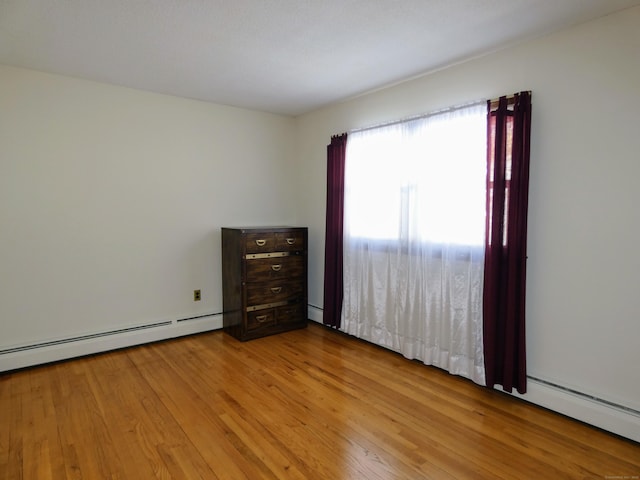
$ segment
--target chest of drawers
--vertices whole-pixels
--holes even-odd
[[[246,228],[222,228],[223,320],[223,330],[239,340],[248,340],[307,326],[307,228],[291,227],[248,227]]]

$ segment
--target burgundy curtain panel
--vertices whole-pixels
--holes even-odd
[[[509,393],[515,387],[519,393],[526,393],[525,303],[526,272],[527,224],[530,148],[531,108],[531,92],[522,92],[509,99],[501,96],[496,107],[495,102],[488,102],[488,136],[486,241],[483,304],[483,329],[486,385],[491,388],[498,384]]]
[[[340,327],[343,296],[343,226],[344,204],[344,182],[347,133],[333,136],[330,143],[327,147],[327,191],[326,214],[325,247],[324,281],[323,323],[336,328]]]

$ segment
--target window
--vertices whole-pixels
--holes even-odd
[[[396,241],[400,240],[480,246],[484,244],[486,192],[486,105],[482,103],[409,121],[357,132],[350,134],[347,143],[345,182],[345,228],[350,236],[377,240]]]
[[[482,340],[482,291],[486,209],[487,119],[486,104],[482,103],[404,122],[348,134],[346,148],[344,214],[344,290],[342,325],[346,332],[459,375],[484,383]]]
[[[503,247],[507,245],[509,210],[509,202],[512,171],[512,152],[514,123],[513,110],[507,110],[504,122],[506,131],[503,133],[506,137],[504,156],[499,158],[504,158],[505,165],[503,169],[504,173],[504,183],[502,195],[503,199],[504,211],[502,226],[503,229],[502,242]],[[495,182],[496,158],[495,146],[496,140],[496,112],[494,110],[489,117],[489,136],[488,140],[489,146],[489,176],[488,180],[489,196],[489,200],[488,211],[492,214],[494,210],[494,191],[496,188]],[[490,245],[492,236],[490,231],[487,238]],[[490,218],[489,223],[490,227],[493,223]],[[509,107],[513,107],[512,103]]]

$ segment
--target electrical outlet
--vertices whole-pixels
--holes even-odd
[[[199,290],[194,290],[194,291],[193,298],[194,296],[194,301],[200,301],[201,299],[201,290],[197,289]]]

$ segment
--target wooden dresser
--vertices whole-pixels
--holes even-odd
[[[222,228],[223,320],[223,330],[241,341],[248,340],[307,326],[307,228],[287,227],[248,227],[246,228]]]

